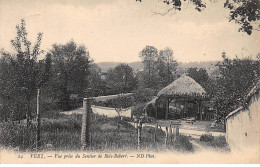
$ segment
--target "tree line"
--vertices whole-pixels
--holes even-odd
[[[4,50],[1,51],[0,66],[0,110],[1,120],[10,120],[31,119],[34,117],[36,109],[36,99],[37,89],[41,89],[41,107],[43,111],[60,110],[69,110],[82,104],[82,98],[89,96],[96,96],[116,94],[134,92],[134,105],[149,101],[159,91],[179,77],[180,73],[177,69],[179,63],[175,60],[173,50],[167,47],[159,51],[155,46],[146,45],[139,54],[145,69],[136,71],[127,64],[122,63],[104,73],[90,57],[90,53],[85,46],[76,44],[74,41],[70,41],[65,44],[53,44],[51,48],[48,52],[44,52],[41,48],[42,33],[38,33],[36,42],[34,45],[28,40],[25,21],[23,19],[20,25],[16,26],[17,33],[15,39],[11,41],[12,46],[16,52],[12,53]],[[205,89],[209,97],[209,102],[212,107],[218,110],[219,115],[223,117],[236,108],[244,103],[244,97],[260,78],[260,68],[259,63],[260,57],[256,60],[249,57],[241,59],[237,57],[231,60],[223,51],[222,56],[223,60],[216,64],[217,69],[213,76],[209,76],[206,69],[191,68],[183,70],[187,75],[191,77]],[[44,56],[43,60],[39,60],[40,55]]]

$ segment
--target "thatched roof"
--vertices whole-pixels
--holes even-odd
[[[184,74],[169,85],[161,90],[157,95],[158,97],[161,96],[189,96],[198,97],[196,96],[204,97],[206,93],[202,86],[198,84],[195,80],[188,76],[187,76]]]

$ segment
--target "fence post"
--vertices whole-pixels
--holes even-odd
[[[176,136],[179,136],[179,126],[177,126],[176,129]]]
[[[141,146],[141,135],[142,125],[141,121],[139,121],[138,130],[138,140],[137,147],[138,145],[138,150],[140,150]]]
[[[83,99],[83,108],[82,123],[81,140],[81,142],[82,150],[84,150],[88,147],[90,146],[90,132],[91,110],[91,99],[89,98],[85,98],[87,99]]]
[[[170,123],[169,127],[170,139],[171,144],[172,142],[172,135],[173,137],[172,132],[172,128]]]
[[[158,141],[156,140],[158,127],[158,122],[156,122],[156,124],[154,136],[154,142]]]
[[[166,133],[165,142],[165,146],[167,146],[168,142],[168,127],[166,125]]]
[[[41,141],[40,136],[40,117],[41,119],[40,114],[40,89],[37,89],[37,113],[36,117],[37,123],[37,127],[36,142],[36,149],[39,149],[40,145],[40,139]]]

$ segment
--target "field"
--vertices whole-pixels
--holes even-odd
[[[43,113],[41,121],[41,151],[80,151],[81,149],[80,139],[81,131],[81,115],[74,114],[68,115],[61,114],[57,111]],[[88,151],[96,151],[100,152],[105,151],[126,151],[137,150],[137,129],[125,120],[121,120],[119,124],[119,130],[118,127],[118,118],[109,118],[102,116],[95,116],[91,123],[91,144]],[[13,124],[6,122],[0,124],[0,144],[3,149],[29,152],[35,150],[36,130],[35,122],[32,122],[32,126],[28,127],[23,123],[17,123]],[[169,144],[165,147],[165,132],[159,129],[158,128],[156,138],[154,134],[156,128],[152,127],[147,127],[143,126],[141,136],[141,150],[154,151],[158,152],[168,150],[166,151],[172,150],[176,151],[193,152],[194,150],[192,143],[189,141],[189,137],[181,135],[178,136],[170,136]],[[172,138],[175,137],[175,140]]]

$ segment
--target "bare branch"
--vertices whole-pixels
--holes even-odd
[[[174,7],[169,9],[164,13],[157,12],[153,12],[155,16],[156,15],[159,15],[164,16],[174,9],[177,9]]]

